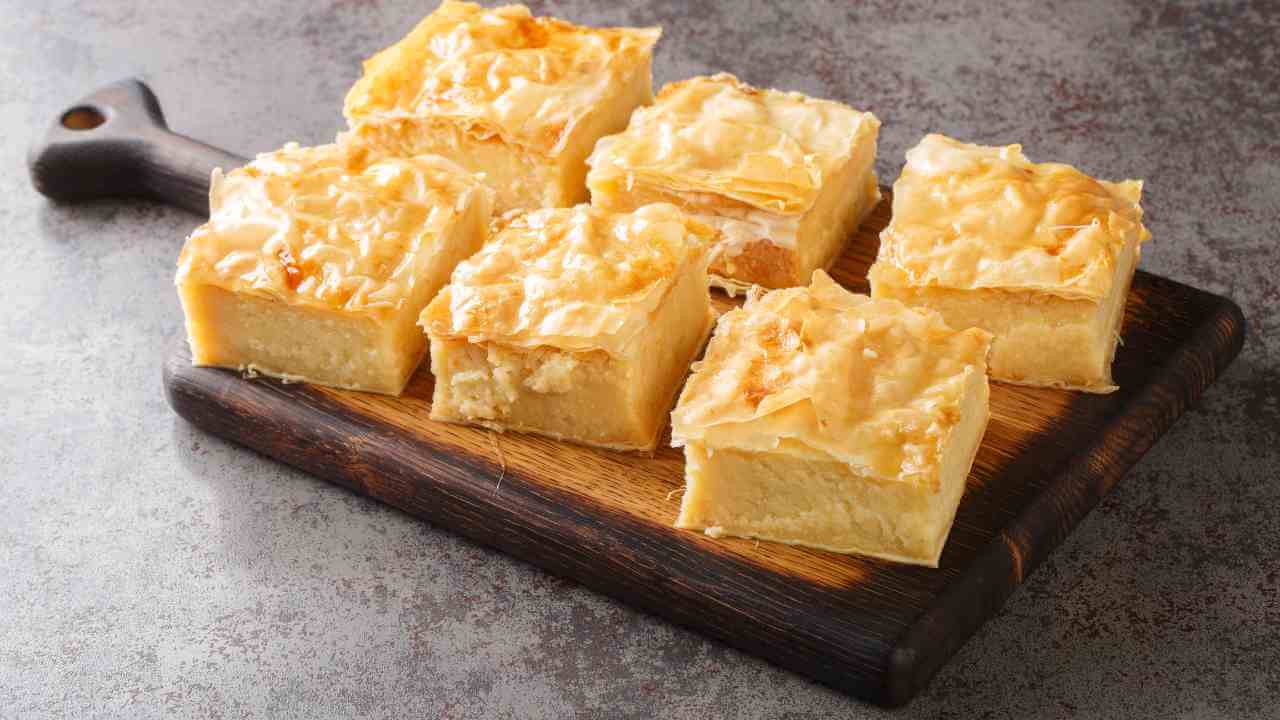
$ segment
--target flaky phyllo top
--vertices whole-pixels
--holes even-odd
[[[698,273],[705,283],[707,245],[714,240],[714,230],[691,220],[671,204],[653,204],[631,213],[613,213],[586,205],[569,208],[536,210],[514,216],[480,251],[455,269],[450,283],[423,312],[421,323],[432,337],[462,338],[474,343],[490,341],[518,347],[548,346],[569,351],[602,350],[618,356],[626,352],[675,284],[690,273]]]
[[[672,417],[673,446],[696,442],[713,449],[733,448],[761,452],[787,452],[842,461],[866,476],[937,487],[944,442],[960,421],[965,383],[973,373],[985,374],[990,335],[979,329],[951,331],[935,312],[908,308],[896,300],[874,299],[846,291],[822,271],[815,271],[811,286],[750,294],[745,306],[722,315],[704,358],[696,364]]]
[[[847,159],[866,135],[878,133],[879,122],[873,114],[860,112],[838,102],[810,98],[798,93],[754,88],[725,73],[667,84],[658,94],[654,105],[635,111],[626,132],[600,140],[590,161],[594,184],[612,182],[628,189],[633,182],[647,182],[676,192],[711,193],[763,210],[781,214],[802,214],[814,204],[824,181]]]
[[[458,166],[436,156],[373,159],[363,149],[334,145],[303,147],[291,142],[279,151],[263,154],[247,165],[224,174],[214,171],[210,196],[210,219],[191,234],[180,255],[177,283],[197,282],[299,305],[360,312],[376,312],[397,310],[412,293],[419,265],[429,259],[442,235],[471,201],[491,204],[491,192]]]
[[[524,5],[511,5],[489,10],[473,3],[446,0],[405,38],[364,62],[364,74],[345,98],[345,115],[354,130],[364,123],[382,124],[406,119],[456,124],[479,139],[494,138],[551,156],[560,152],[571,131],[607,94],[611,85],[622,81],[639,67],[648,67],[653,47],[662,32],[659,28],[589,28],[546,17],[533,17]]]
[[[984,288],[1037,291],[1068,298],[1101,299],[1109,293],[1118,255],[1127,242],[1144,242],[1150,237],[1142,222],[1141,181],[1108,182],[1094,179],[1065,164],[1028,162],[1019,145],[988,147],[963,143],[932,133],[907,153],[907,163],[893,189],[892,222],[883,232],[874,276],[894,284],[962,289]]]

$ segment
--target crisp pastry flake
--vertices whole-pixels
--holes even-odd
[[[332,144],[306,148],[292,143],[225,174],[215,169],[210,196],[210,219],[191,234],[180,255],[177,284],[193,282],[292,304],[360,312],[395,311],[413,292],[418,259],[476,194],[492,194],[475,177],[440,157],[376,158],[359,148]]]
[[[662,31],[658,28],[590,28],[546,17],[534,17],[524,5],[507,5],[490,10],[473,3],[446,0],[404,39],[364,62],[364,74],[347,95],[344,112],[353,129],[366,122],[387,123],[403,118],[431,118],[456,123],[477,139],[499,138],[508,143],[553,157],[566,147],[574,127],[611,93],[611,88],[647,61]]]
[[[451,282],[424,311],[421,322],[433,338],[459,338],[474,342],[495,341],[519,347],[550,346],[565,350],[601,349],[619,355],[645,327],[650,315],[691,264],[705,264],[707,244],[715,238],[713,229],[691,220],[675,206],[654,203],[629,214],[616,214],[585,205],[512,214],[484,248],[455,269]]]
[[[642,179],[677,192],[715,194],[775,214],[799,215],[815,205],[824,179],[854,152],[862,135],[876,132],[879,124],[874,115],[857,111],[838,102],[810,98],[799,93],[754,88],[725,73],[667,84],[659,93],[653,105],[636,111],[626,132],[600,140],[590,163],[599,175],[593,182],[609,182],[607,175],[620,175],[623,185]]]
[[[959,289],[999,289],[1030,290],[1067,298],[1102,299],[1111,292],[1117,259],[1136,230],[1140,243],[1151,237],[1142,224],[1141,181],[1110,182],[1091,178],[1071,166],[1058,163],[1032,163],[1025,158],[1019,145],[988,147],[964,143],[932,133],[907,153],[906,165],[894,187],[893,220],[883,233],[877,263],[886,263],[905,275],[903,284]]]
[[[982,330],[952,331],[936,313],[852,293],[839,286],[823,271],[815,271],[810,287],[751,293],[745,306],[722,315],[704,358],[696,364],[673,415],[673,444],[824,456],[846,463],[864,476],[934,488],[938,487],[941,455],[952,428],[959,423],[968,375],[984,372],[991,336]]]

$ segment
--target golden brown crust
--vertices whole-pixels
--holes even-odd
[[[878,133],[879,121],[869,113],[863,113],[837,102],[806,97],[801,94],[754,88],[725,73],[667,84],[659,93],[653,106],[636,111],[626,132],[600,140],[589,162],[592,167],[588,182],[594,194],[640,182],[684,193],[710,193],[772,214],[799,215],[814,205],[825,181],[867,138]]]
[[[803,283],[804,279],[799,277],[797,256],[794,250],[776,245],[767,239],[758,239],[732,248],[728,251],[715,252],[708,271],[715,276],[742,284],[756,284],[771,288],[791,287]]]
[[[482,250],[456,268],[451,282],[424,311],[420,322],[432,337],[466,338],[473,342],[491,340],[522,347],[542,345],[568,350],[603,349],[619,355],[644,327],[647,319],[680,277],[692,267],[705,268],[707,246],[714,237],[713,229],[693,221],[673,205],[653,204],[631,213],[614,213],[587,205],[510,214],[499,219],[496,234]]]
[[[950,431],[959,421],[966,381],[971,373],[985,373],[991,335],[981,330],[952,331],[931,311],[910,309],[895,300],[876,300],[844,290],[820,270],[809,287],[750,294],[746,305],[721,317],[704,359],[696,364],[673,415],[673,445],[697,442],[709,447],[819,455],[843,461],[869,477],[933,486],[938,484],[941,454]]]
[[[418,258],[429,255],[433,244],[473,201],[491,206],[492,193],[472,175],[440,157],[379,158],[361,148],[338,145],[301,147],[293,143],[227,173],[214,172],[210,198],[210,219],[191,234],[180,255],[176,283],[195,282],[294,304],[358,312],[372,312],[398,309],[412,293]]]
[[[814,266],[805,261],[814,245],[829,246],[833,224],[842,213],[852,218],[863,203],[863,180],[870,180],[872,196],[876,193],[873,167],[879,120],[837,102],[806,97],[802,94],[754,88],[725,73],[668,84],[661,90],[653,106],[635,111],[626,132],[599,140],[589,161],[588,181],[593,203],[620,210],[646,202],[671,201],[721,233],[710,261],[713,283],[732,291],[751,283],[777,288],[804,284]]]
[[[996,288],[1038,291],[1070,298],[1103,299],[1111,290],[1116,260],[1127,242],[1149,240],[1149,234],[1142,224],[1141,181],[1110,182],[1092,179],[1069,165],[1053,163],[1030,163],[1022,154],[1020,146],[988,147],[966,144],[932,133],[907,153],[907,163],[894,187],[892,223],[882,232],[877,265],[890,264],[901,270],[912,286],[935,286],[959,289]]]
[[[367,124],[392,127],[406,118],[452,123],[477,139],[493,138],[553,157],[563,149],[574,128],[609,94],[610,88],[650,62],[653,47],[662,32],[659,28],[589,28],[546,17],[534,17],[524,5],[508,5],[489,10],[473,3],[446,0],[402,40],[366,61],[363,75],[346,96],[344,112],[353,130]],[[417,131],[412,124],[404,132]]]

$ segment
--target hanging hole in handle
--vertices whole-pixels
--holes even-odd
[[[90,130],[100,126],[106,121],[105,116],[95,108],[87,106],[79,106],[71,109],[64,113],[60,121],[62,126],[71,130],[79,131]]]

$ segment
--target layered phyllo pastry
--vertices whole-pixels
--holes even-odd
[[[1058,387],[1104,393],[1117,389],[1110,370],[1120,334],[1125,302],[1143,242],[1151,237],[1142,222],[1142,181],[1110,182],[1093,178],[1066,164],[1028,162],[1019,145],[992,147],[967,144],[933,133],[908,152],[905,166],[893,189],[892,223],[882,232],[878,258],[869,273],[872,295],[937,310],[953,328],[980,327],[995,335],[990,362],[991,378],[1013,383]]]
[[[612,210],[629,210],[653,202],[671,202],[722,233],[713,250],[710,268],[714,283],[732,291],[754,284],[775,288],[806,284],[814,270],[830,267],[855,229],[881,198],[874,169],[879,122],[875,116],[833,101],[810,98],[798,93],[754,88],[725,73],[668,84],[662,89],[653,105],[636,111],[625,132],[602,139],[591,157],[588,180],[593,204]]]
[[[431,411],[433,419],[525,432],[607,448],[651,450],[656,446],[676,394],[714,321],[708,295],[707,252],[715,231],[690,219],[675,206],[655,204],[622,214],[585,205],[512,214],[481,251],[457,267],[450,283],[425,310],[420,321],[430,337],[431,367],[436,380]]]
[[[492,207],[492,192],[467,171],[440,157],[374,158],[361,149],[338,145],[307,147],[289,144],[224,175],[215,170],[210,197],[210,219],[191,234],[181,252],[176,280],[194,363],[340,387],[398,395],[422,358],[427,339],[416,324],[420,312],[447,281],[456,264],[483,246]]]
[[[397,155],[438,154],[486,177],[496,194],[496,213],[515,208],[565,207],[585,200],[586,159],[598,139],[624,128],[633,109],[652,100],[650,65],[653,47],[660,35],[659,28],[590,28],[546,17],[534,17],[522,4],[486,9],[472,3],[447,0],[400,41],[365,61],[363,75],[346,96],[345,111],[352,137]]]
[[[684,447],[686,488],[675,527],[704,530],[707,535],[750,537],[936,567],[990,414],[986,361],[991,336],[979,329],[952,330],[933,311],[911,309],[897,301],[852,294],[819,270],[808,287],[750,293],[745,306],[721,316],[704,358],[697,363],[672,415],[672,444]]]

